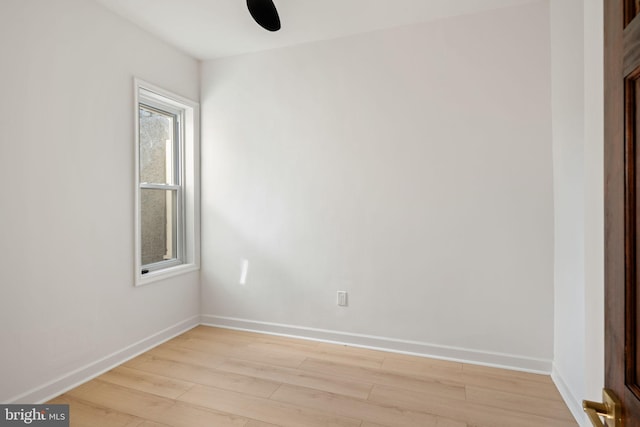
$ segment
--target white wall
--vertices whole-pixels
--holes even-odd
[[[558,2],[550,2],[551,12],[552,101],[553,122],[555,247],[554,302],[555,306],[554,345],[554,379],[575,413],[582,413],[580,402],[585,394],[585,236],[584,106],[584,63],[583,0],[567,0]]]
[[[584,45],[585,49],[584,82],[585,117],[584,122],[585,148],[584,152],[585,168],[585,308],[586,315],[585,324],[585,371],[586,399],[599,400],[602,396],[602,389],[604,385],[604,170],[604,87],[603,64],[603,2],[599,0],[584,0]]]
[[[119,357],[154,342],[155,338],[198,321],[198,273],[134,289],[133,184],[133,75],[195,100],[199,97],[198,62],[165,45],[89,0],[3,0],[0,4],[0,47],[2,67],[0,85],[0,180],[3,184],[0,229],[0,282],[2,290],[0,306],[0,401],[36,401],[117,361]]]
[[[553,97],[554,179],[555,207],[555,348],[553,377],[571,410],[584,427],[591,425],[584,415],[581,406],[581,399],[600,400],[604,381],[604,280],[603,127],[603,2],[599,0],[569,0],[562,2],[551,2]]]
[[[203,141],[203,232],[202,311],[206,322],[384,346],[528,369],[550,370],[553,347],[553,225],[549,27],[548,2],[536,2],[527,5],[273,51],[206,62],[202,71]],[[250,264],[246,286],[239,286],[240,264],[245,257]],[[349,308],[336,307],[336,290],[349,291]]]

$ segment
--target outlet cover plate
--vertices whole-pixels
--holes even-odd
[[[337,302],[338,306],[344,306],[344,307],[348,306],[348,296],[346,291],[338,291],[337,294]]]

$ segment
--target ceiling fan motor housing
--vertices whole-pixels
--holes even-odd
[[[251,15],[258,24],[269,31],[278,31],[281,27],[279,16],[276,8],[272,0],[247,0],[247,6]]]

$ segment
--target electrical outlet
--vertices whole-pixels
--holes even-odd
[[[346,291],[338,291],[337,294],[337,305],[340,306],[348,306],[348,295]]]

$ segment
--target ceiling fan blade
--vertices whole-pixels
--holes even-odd
[[[267,30],[272,31],[278,31],[281,27],[279,16],[276,8],[272,0],[247,0],[247,6],[252,17],[258,24]]]

